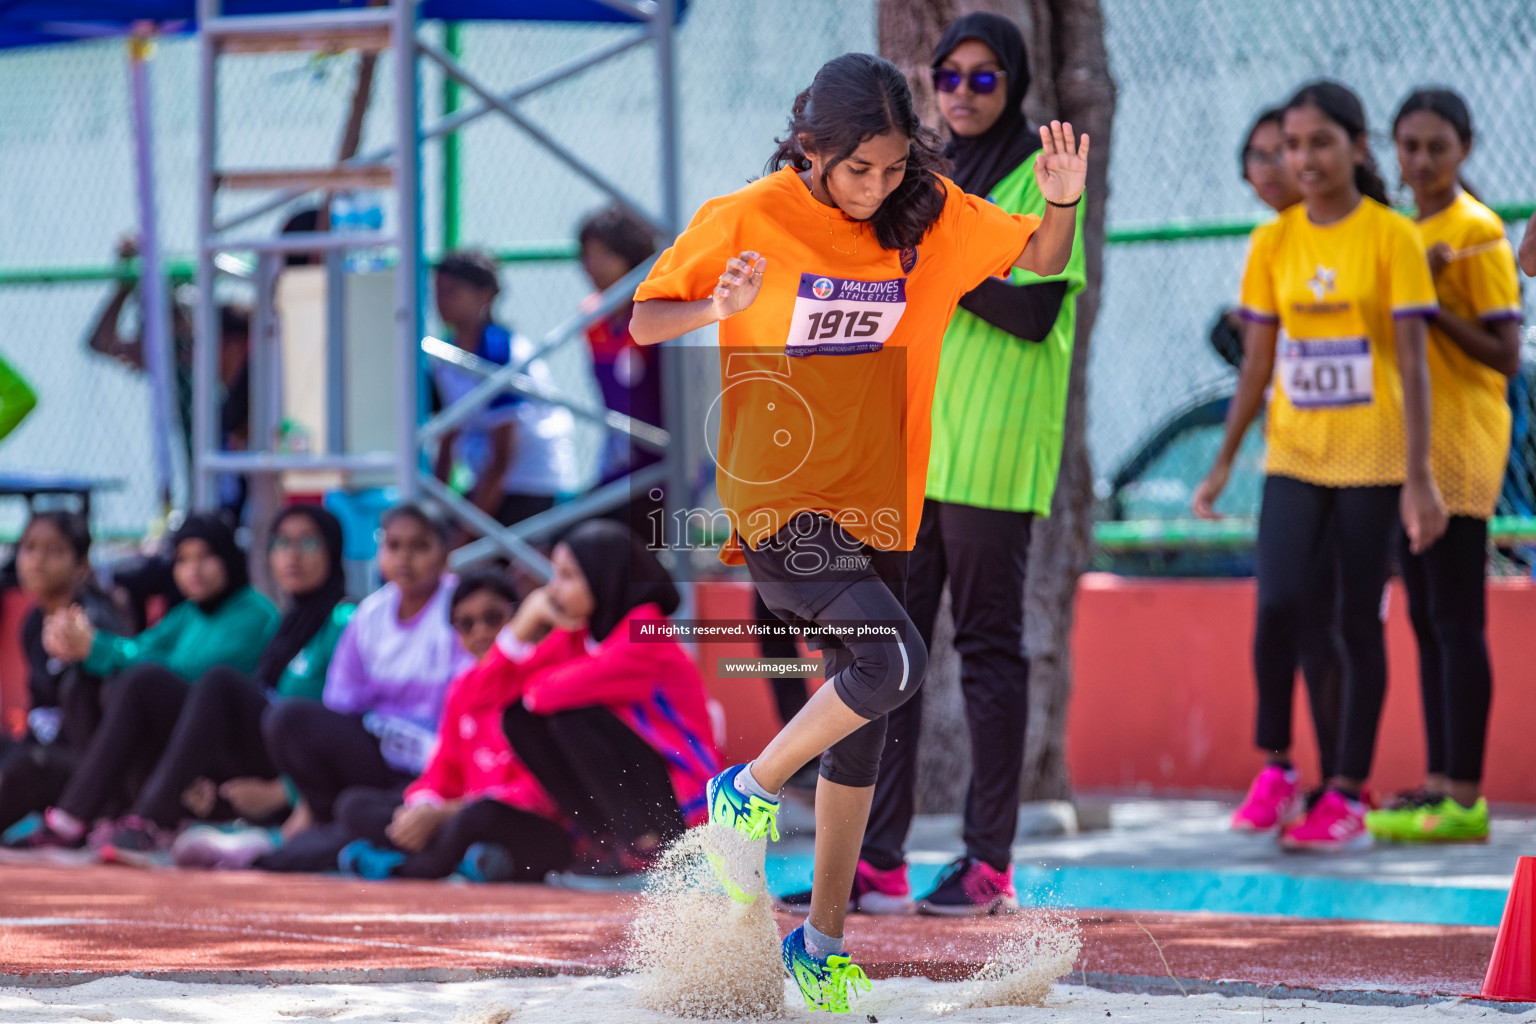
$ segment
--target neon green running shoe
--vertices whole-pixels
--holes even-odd
[[[1488,838],[1489,824],[1486,800],[1481,798],[1472,808],[1465,808],[1449,797],[1440,797],[1432,803],[1421,802],[1416,805],[1369,812],[1366,819],[1367,829],[1378,839],[1400,843],[1469,842],[1484,842]]]
[[[1481,798],[1470,808],[1464,807],[1447,796],[1437,805],[1421,809],[1414,822],[1414,833],[1409,841],[1426,842],[1486,842],[1489,836],[1489,819],[1486,799]]]
[[[780,838],[776,820],[781,803],[743,794],[734,785],[735,777],[748,766],[741,763],[710,779],[706,786],[710,823],[729,828],[748,841],[769,839],[776,841]],[[706,856],[722,886],[738,903],[749,904],[755,901],[756,895],[745,891],[737,880],[733,878],[723,856],[716,851],[707,851]]]
[[[846,955],[834,955],[822,960],[811,955],[804,946],[804,926],[794,929],[782,942],[782,953],[785,970],[796,983],[809,1009],[840,1013],[850,1012],[850,998],[871,990],[872,986],[864,971]]]
[[[1445,798],[1422,788],[1401,793],[1385,808],[1368,811],[1366,815],[1366,829],[1376,839],[1393,842],[1414,842],[1416,818],[1423,809],[1436,805]]]

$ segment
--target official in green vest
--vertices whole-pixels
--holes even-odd
[[[932,417],[933,437],[925,504],[909,570],[907,611],[929,645],[944,583],[949,582],[972,755],[972,772],[964,809],[964,853],[942,872],[933,891],[915,902],[919,912],[950,916],[1006,913],[1019,907],[1011,876],[1011,849],[1017,818],[1029,699],[1023,606],[1032,521],[1050,512],[1060,461],[1078,295],[1084,287],[1083,200],[1079,199],[1072,255],[1063,273],[1047,279],[1022,270],[987,281],[963,298],[945,334]],[[947,151],[956,184],[1012,213],[1042,214],[1047,206],[1034,175],[1040,139],[1024,118],[1021,106],[1030,82],[1024,39],[1016,25],[995,13],[974,13],[950,25],[935,52],[931,70],[941,112],[951,133]],[[903,852],[913,815],[922,694],[892,712],[853,899],[868,911],[904,913],[913,909]]]

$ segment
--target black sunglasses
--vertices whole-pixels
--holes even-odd
[[[962,81],[968,80],[970,89],[974,93],[983,95],[992,93],[997,87],[1001,78],[1007,73],[999,70],[972,71],[968,73],[946,68],[935,68],[931,71],[933,87],[940,92],[952,93],[958,90]]]

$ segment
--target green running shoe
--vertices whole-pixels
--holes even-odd
[[[1449,797],[1441,797],[1434,803],[1396,809],[1368,812],[1366,822],[1367,828],[1376,838],[1399,843],[1425,843],[1486,842],[1489,834],[1489,823],[1486,799],[1480,799],[1472,808],[1465,808]]]
[[[1469,809],[1447,796],[1437,805],[1421,809],[1414,822],[1414,832],[1407,841],[1424,842],[1487,842],[1489,835],[1489,819],[1486,799],[1481,798]]]
[[[776,818],[781,803],[743,794],[734,785],[734,778],[748,766],[741,764],[728,769],[710,780],[706,786],[710,823],[727,827],[749,841],[770,839],[776,842],[779,838]],[[746,892],[730,872],[723,856],[715,851],[707,851],[706,856],[717,877],[727,892],[739,903],[750,904],[755,901],[757,895]]]
[[[1366,827],[1368,832],[1377,839],[1393,842],[1414,842],[1417,832],[1416,821],[1423,810],[1439,804],[1445,797],[1421,789],[1402,793],[1386,808],[1368,811],[1366,815]]]
[[[862,969],[846,955],[833,955],[822,961],[811,955],[804,946],[804,926],[795,928],[782,942],[782,953],[785,970],[796,983],[809,1009],[840,1013],[850,1012],[850,998],[871,990],[872,985]]]

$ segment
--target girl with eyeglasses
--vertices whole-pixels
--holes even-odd
[[[450,624],[451,598],[460,581],[448,571],[448,531],[445,523],[419,506],[408,503],[389,508],[382,516],[378,563],[386,584],[362,601],[342,632],[329,665],[320,701],[278,701],[263,711],[261,731],[274,766],[289,779],[307,808],[310,826],[289,836],[282,846],[258,857],[254,866],[273,871],[322,871],[335,869],[337,854],[349,839],[336,820],[337,799],[345,789],[356,786],[401,790],[424,768],[435,739],[447,684],[474,662]]]
[[[1445,529],[1445,509],[1429,467],[1430,412],[1425,321],[1439,309],[1421,241],[1413,223],[1392,210],[1369,148],[1364,108],[1353,92],[1336,82],[1318,81],[1304,86],[1284,107],[1285,154],[1303,199],[1253,235],[1242,291],[1246,355],[1215,464],[1194,495],[1195,514],[1211,519],[1239,445],[1275,381],[1266,417],[1267,460],[1257,544],[1258,612],[1253,651],[1259,702],[1255,745],[1270,759],[1260,777],[1283,775],[1299,639],[1310,609],[1333,598],[1317,591],[1320,562],[1337,550],[1346,675],[1337,759],[1327,790],[1301,821],[1281,830],[1284,849],[1335,852],[1369,847],[1362,790],[1370,775],[1386,681],[1385,643],[1380,612],[1398,518],[1415,552],[1426,550]],[[1265,788],[1279,799],[1284,785]]]
[[[738,379],[719,398],[718,493],[734,528],[720,555],[727,564],[746,565],[767,606],[783,620],[822,631],[814,643],[827,653],[828,680],[751,764],[735,765],[708,783],[709,819],[756,843],[777,836],[778,793],[793,773],[820,756],[816,817],[839,825],[818,829],[813,892],[807,920],[784,940],[785,967],[812,1008],[846,1011],[850,993],[868,984],[843,947],[843,926],[885,740],[886,716],[918,692],[926,665],[926,647],[904,609],[907,560],[919,527],[929,463],[932,405],[944,332],[962,296],[1016,266],[1048,277],[1067,267],[1087,168],[1087,140],[1059,121],[1043,128],[1035,175],[1048,204],[1042,217],[1007,213],[947,180],[938,138],[917,120],[906,79],[892,63],[868,54],[846,54],[827,63],[794,102],[788,130],[760,180],[703,206],[637,291],[631,330],[639,344],[654,344],[719,324],[722,378]],[[721,884],[739,901],[756,899],[741,880],[717,864]],[[755,364],[766,372],[742,377]]]
[[[237,818],[261,824],[281,822],[291,810],[290,799],[261,735],[261,715],[272,702],[319,699],[329,660],[355,605],[345,599],[341,525],[330,513],[315,505],[301,504],[283,509],[273,521],[269,551],[270,574],[286,605],[277,628],[249,673],[223,665],[205,672],[191,690],[154,768],[126,815],[117,820],[98,852],[105,860],[129,864],[147,864],[170,845],[178,826],[189,820],[227,820]]]
[[[1420,789],[1400,796],[1394,807],[1368,814],[1367,825],[1376,837],[1399,842],[1486,841],[1490,822],[1481,786],[1492,682],[1486,638],[1486,583],[1488,518],[1494,513],[1505,476],[1512,430],[1507,382],[1519,370],[1521,305],[1515,261],[1501,219],[1468,192],[1459,174],[1475,143],[1471,115],[1465,101],[1451,89],[1415,90],[1398,109],[1393,130],[1402,177],[1413,193],[1417,224],[1427,250],[1440,308],[1429,322],[1428,365],[1434,402],[1429,459],[1450,516],[1444,535],[1420,552],[1400,542],[1399,558],[1417,644],[1427,749],[1427,776]]]
[[[46,825],[25,840],[31,846],[78,847],[85,844],[90,824],[138,794],[124,791],[124,779],[141,778],[156,765],[197,682],[216,665],[252,671],[277,626],[278,612],[271,603],[249,585],[246,558],[228,524],[217,514],[193,514],[172,535],[174,581],[186,600],[172,609],[154,626],[132,638],[97,629],[79,606],[52,612],[43,624],[42,645],[51,657],[80,667],[91,675],[110,677],[104,716],[67,788],[45,815]],[[110,835],[109,828],[91,834],[97,847]]]

